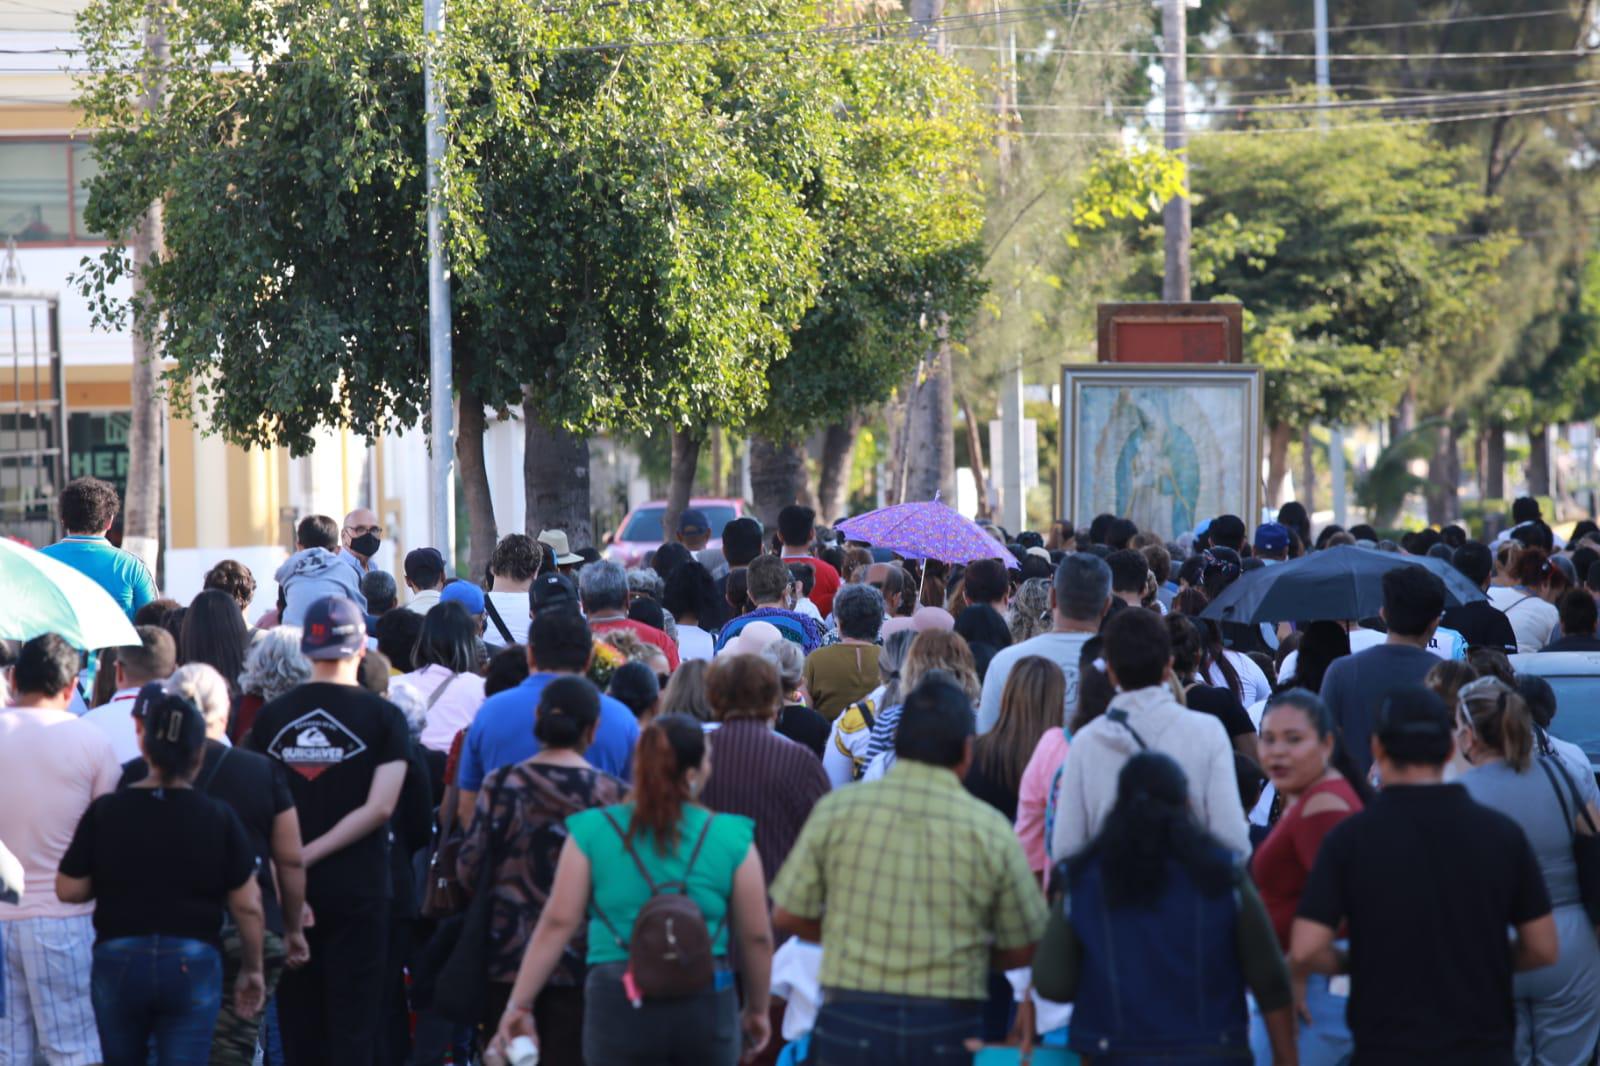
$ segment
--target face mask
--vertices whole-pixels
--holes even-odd
[[[370,532],[352,539],[350,546],[354,552],[368,558],[372,557],[380,547],[381,541],[378,535]]]

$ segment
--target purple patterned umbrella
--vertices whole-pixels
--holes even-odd
[[[967,564],[977,560],[995,558],[1002,560],[1012,569],[1020,569],[1013,554],[996,538],[946,504],[937,500],[899,504],[842,521],[836,527],[846,538],[891,550],[908,559],[932,559],[952,564]]]

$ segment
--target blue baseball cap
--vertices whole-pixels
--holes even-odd
[[[1287,550],[1290,542],[1290,533],[1286,526],[1276,522],[1269,522],[1261,524],[1256,530],[1253,543],[1256,549],[1263,551],[1272,552]]]
[[[453,602],[461,604],[469,614],[474,616],[484,614],[486,610],[484,593],[479,586],[469,580],[455,580],[446,585],[440,594],[440,603]]]
[[[347,598],[334,596],[315,601],[307,610],[302,624],[301,651],[306,658],[313,660],[335,660],[353,657],[366,647],[365,617],[355,603]]]

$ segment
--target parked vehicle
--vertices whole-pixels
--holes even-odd
[[[1592,766],[1600,773],[1600,652],[1543,652],[1513,655],[1509,658],[1515,670],[1544,678],[1554,690],[1557,702],[1557,711],[1550,728],[1551,733],[1578,746],[1588,755]]]
[[[667,505],[665,500],[655,500],[636,507],[624,517],[606,550],[606,557],[629,567],[638,565],[651,552],[660,547],[665,540],[662,524]],[[690,500],[689,507],[705,514],[712,533],[708,548],[720,550],[722,529],[731,521],[747,513],[742,499],[697,497]]]

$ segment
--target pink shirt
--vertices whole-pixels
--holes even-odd
[[[1038,873],[1046,873],[1050,865],[1045,834],[1046,811],[1050,799],[1049,792],[1066,757],[1069,745],[1062,729],[1052,728],[1042,735],[1021,777],[1015,831],[1022,845],[1031,869]]]
[[[120,773],[109,738],[100,730],[65,711],[14,707],[0,710],[0,840],[22,862],[25,875],[23,900],[15,907],[0,907],[0,920],[71,917],[93,913],[93,904],[62,904],[56,896],[55,881],[60,861],[90,801],[115,789]]]
[[[485,699],[484,678],[474,674],[452,675],[448,669],[438,664],[431,665],[394,679],[390,685],[412,689],[426,704],[432,699],[432,705],[427,709],[425,723],[419,739],[423,746],[432,750],[448,753],[457,732],[470,726]],[[440,687],[447,682],[449,687],[440,692]]]

